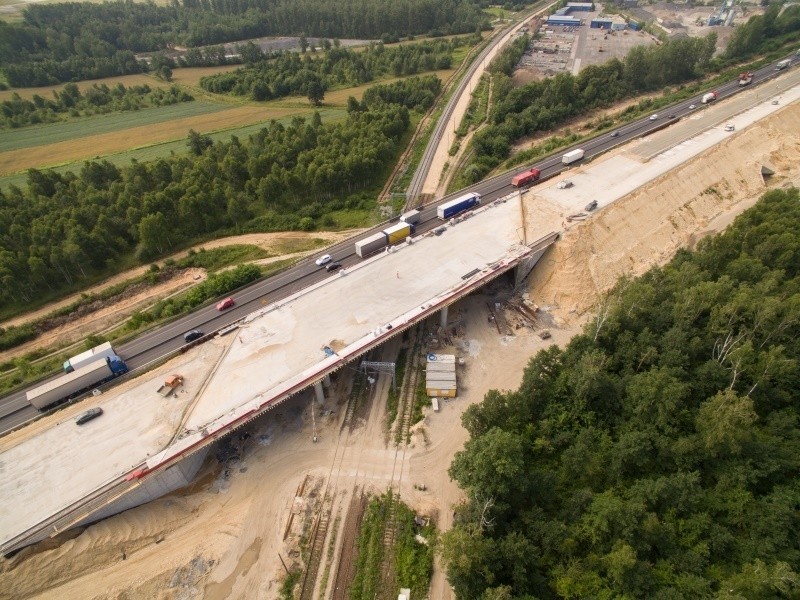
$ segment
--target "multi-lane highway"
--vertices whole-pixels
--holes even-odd
[[[285,272],[247,287],[234,294],[236,306],[224,312],[218,312],[212,304],[141,336],[117,349],[132,371],[184,346],[183,333],[193,329],[200,329],[207,333],[223,328],[262,306],[279,300],[321,279],[338,276],[314,264],[315,256],[304,260]],[[462,190],[423,207],[416,234],[427,232],[441,223],[436,216],[436,205],[468,191],[481,193],[485,204],[514,190],[510,183],[513,175],[532,166],[541,170],[543,179],[557,175],[567,167],[560,162],[563,153],[578,147],[584,149],[586,161],[610,149],[663,128],[683,117],[706,107],[700,103],[700,95],[659,110],[658,119],[652,120],[648,116],[583,142],[536,163],[486,180],[466,190]],[[0,399],[0,432],[5,432],[29,420],[39,413],[27,403],[24,390]],[[782,73],[771,64],[755,72],[751,86],[740,87],[736,80],[715,88],[719,95],[718,102],[738,92],[772,79]],[[346,268],[360,260],[354,253],[354,238],[329,248],[325,251]],[[364,238],[386,227],[385,223],[364,234]],[[797,55],[791,55],[793,67],[800,59]]]

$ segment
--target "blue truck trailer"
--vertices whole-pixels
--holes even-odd
[[[45,383],[31,390],[26,393],[27,400],[37,409],[42,410],[66,400],[76,397],[94,387],[115,378],[128,372],[128,367],[118,355],[111,355],[102,360],[96,361]]]
[[[437,216],[444,221],[464,211],[480,205],[481,201],[481,196],[477,193],[469,193],[440,205],[437,208]]]

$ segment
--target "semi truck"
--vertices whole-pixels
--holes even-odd
[[[406,223],[410,224],[414,224],[418,223],[421,217],[421,211],[417,209],[412,210],[405,213],[400,216],[400,220]]]
[[[583,149],[576,149],[566,153],[562,157],[562,164],[570,164],[584,158],[585,153]]]
[[[65,373],[70,373],[93,362],[100,360],[115,354],[110,342],[106,342],[79,354],[74,356],[65,361],[63,365],[63,369]]]
[[[113,354],[99,361],[86,365],[35,388],[26,393],[27,401],[37,409],[42,410],[61,402],[75,397],[95,386],[102,384],[128,372],[128,367],[119,356]]]
[[[739,75],[738,86],[746,86],[752,82],[753,74],[752,72],[744,72]]]
[[[481,196],[476,193],[468,193],[448,202],[442,204],[437,207],[437,217],[443,220],[446,220],[464,211],[480,205],[481,201]]]
[[[710,103],[714,101],[718,98],[718,93],[715,91],[714,91],[704,94],[701,99],[701,103],[706,104]]]
[[[364,258],[374,253],[387,246],[398,243],[404,240],[415,233],[416,229],[414,224],[404,222],[400,222],[378,233],[358,241],[355,244],[355,252],[359,257]]]
[[[781,61],[776,64],[775,69],[776,71],[785,69],[791,64],[791,60],[790,59],[786,59]]]
[[[540,169],[532,168],[513,176],[512,181],[512,185],[515,187],[520,187],[536,181],[540,179],[541,173]]]

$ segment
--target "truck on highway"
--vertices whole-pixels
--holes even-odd
[[[442,204],[437,207],[437,217],[443,220],[446,220],[462,212],[480,205],[481,201],[481,196],[477,193],[469,193]]]
[[[412,235],[415,231],[415,225],[404,222],[400,222],[387,228],[382,232],[386,237],[387,245],[390,245],[404,241],[408,237]]]
[[[718,98],[718,93],[715,91],[714,91],[704,94],[701,99],[701,103],[706,104],[710,103],[714,101]]]
[[[364,258],[371,255],[387,246],[401,242],[415,233],[416,229],[415,225],[407,222],[400,222],[380,232],[363,239],[355,242],[355,252],[359,257]]]
[[[63,363],[63,369],[65,373],[70,373],[93,362],[100,360],[115,354],[110,342],[106,342],[70,358]]]
[[[128,367],[119,356],[113,354],[101,360],[91,363],[26,392],[26,398],[35,408],[42,410],[61,402],[75,397],[95,386],[102,384],[128,372]]]
[[[562,157],[562,164],[570,164],[584,158],[585,154],[584,149],[576,149],[566,153]]]
[[[786,59],[781,61],[776,64],[775,69],[777,71],[785,69],[791,64],[791,59]]]
[[[520,187],[536,181],[540,179],[541,173],[540,169],[532,168],[513,176],[511,184],[515,187]]]
[[[414,224],[418,223],[421,217],[421,211],[417,209],[412,210],[405,213],[400,216],[400,220],[406,223],[410,224]]]
[[[744,72],[739,75],[738,86],[744,86],[748,85],[752,82],[753,74],[752,72]]]

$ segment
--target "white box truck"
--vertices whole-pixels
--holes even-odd
[[[581,160],[585,154],[583,149],[576,149],[566,153],[562,157],[562,164],[570,164],[577,161]]]

